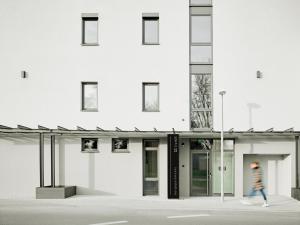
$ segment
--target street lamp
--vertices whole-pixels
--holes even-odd
[[[221,122],[221,192],[220,190],[221,198],[221,202],[224,202],[224,154],[223,137],[224,133],[223,122],[224,121],[223,118],[223,97],[226,93],[226,91],[220,91],[219,94],[221,95],[222,103],[221,113],[222,117]]]

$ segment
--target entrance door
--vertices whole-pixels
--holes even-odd
[[[192,152],[191,155],[191,196],[208,196],[209,194],[209,153],[207,152]]]

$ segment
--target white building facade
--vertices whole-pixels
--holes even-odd
[[[131,196],[157,195],[167,199],[171,192],[179,197],[220,195],[220,154],[221,98],[218,91],[226,90],[224,97],[224,125],[225,129],[224,158],[225,194],[240,197],[246,194],[251,186],[250,179],[249,162],[259,161],[263,169],[265,187],[268,194],[291,196],[292,188],[299,187],[298,142],[300,123],[298,117],[300,109],[297,105],[297,97],[300,69],[297,62],[300,49],[299,13],[300,1],[256,0],[251,1],[237,0],[176,0],[169,1],[147,0],[88,0],[33,1],[1,0],[0,5],[0,51],[0,100],[1,104],[0,131],[0,198],[34,197],[38,186],[76,186],[78,194],[93,194]],[[175,148],[167,137],[174,134],[179,135]],[[177,148],[179,152],[173,162],[169,151]],[[176,179],[172,180],[173,170],[169,168],[175,161]]]

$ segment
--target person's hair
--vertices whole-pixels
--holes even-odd
[[[256,165],[255,168],[259,168],[259,162],[258,161],[254,161],[251,163]]]

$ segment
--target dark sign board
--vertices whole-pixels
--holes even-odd
[[[168,198],[178,199],[179,197],[179,135],[177,134],[169,134],[168,137]]]

